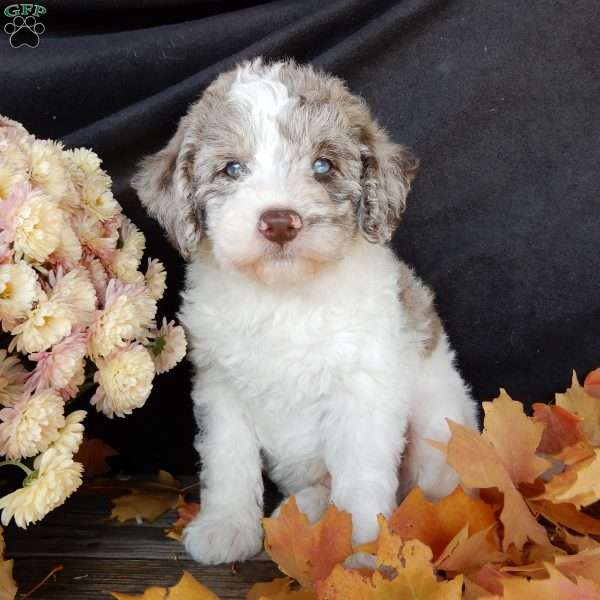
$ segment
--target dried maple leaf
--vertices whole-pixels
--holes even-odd
[[[584,535],[573,535],[563,528],[557,527],[556,534],[559,539],[575,553],[588,549],[593,549],[600,548],[600,542],[599,542],[588,536]]]
[[[583,534],[589,534],[600,535],[600,520],[577,510],[573,504],[567,503],[556,504],[546,500],[538,501],[529,499],[528,504],[535,514],[540,514],[553,523],[557,525],[562,525],[570,529]]]
[[[555,560],[556,567],[564,574],[568,576],[572,579],[578,577],[582,577],[600,584],[600,547],[595,548],[585,549],[574,555],[566,556],[557,556]]]
[[[305,589],[291,590],[290,588],[293,584],[293,579],[287,578],[278,578],[274,579],[270,582],[262,583],[258,583],[253,586],[246,596],[246,600],[317,600],[317,597],[313,591]]]
[[[108,457],[117,455],[119,453],[99,438],[86,438],[83,441],[73,459],[84,466],[84,473],[86,477],[93,477],[104,474],[110,471],[110,468],[106,461]]]
[[[497,530],[497,523],[494,524],[469,536],[467,525],[453,538],[442,552],[436,562],[438,568],[448,573],[466,573],[481,567],[486,564],[497,564],[502,562],[506,559],[506,555],[500,551],[500,542]]]
[[[470,575],[469,578],[478,588],[482,589],[491,594],[499,596],[502,594],[503,582],[509,576],[499,570],[499,568],[490,564],[485,565],[475,573]]]
[[[524,451],[522,457],[503,451],[502,456],[511,456],[524,463],[529,462],[529,466],[514,467],[509,470],[495,447],[489,442],[488,438],[452,421],[448,421],[451,437],[447,445],[433,444],[440,449],[445,449],[448,462],[456,471],[464,484],[471,488],[498,488],[503,494],[503,507],[499,517],[504,526],[502,548],[505,552],[512,543],[520,550],[528,539],[543,545],[549,543],[545,529],[536,521],[520,493],[511,477],[511,473],[529,477],[537,477],[546,467],[546,461],[540,462],[533,452],[539,443],[541,429],[532,430],[533,436],[528,442],[517,442],[512,435],[502,442],[497,436],[500,428],[494,427],[492,437],[497,445],[513,443]],[[524,429],[516,426],[514,431],[523,434]],[[488,407],[486,414],[486,420],[492,409]]]
[[[535,454],[541,440],[544,430],[544,424],[535,422],[525,415],[522,403],[512,400],[503,388],[498,397],[492,402],[483,402],[484,418],[484,429],[483,436],[495,450],[514,484],[533,483],[537,477],[550,467],[551,463]]]
[[[431,550],[418,540],[403,541],[400,537],[390,531],[384,518],[379,517],[380,531],[378,542],[377,565],[393,569],[394,577],[385,577],[380,571],[376,571],[369,577],[338,565],[326,580],[317,583],[317,592],[320,600],[383,600],[397,598],[411,598],[417,600],[460,600],[462,591],[462,575],[450,581],[439,581],[431,561],[432,557]]]
[[[556,404],[570,412],[575,414],[582,419],[581,428],[588,439],[593,445],[600,445],[600,398],[591,396],[579,383],[576,373],[573,371],[572,380],[572,385],[563,393],[556,393]]]
[[[207,588],[199,583],[189,572],[184,571],[182,577],[176,585],[170,588],[156,587],[150,587],[141,595],[130,595],[111,592],[111,595],[118,600],[219,600],[217,596]]]
[[[568,466],[563,472],[553,477],[546,485],[544,493],[538,499],[550,500],[555,503],[571,503],[578,508],[591,505],[600,499],[600,448],[595,448],[591,457]]]
[[[576,415],[566,410],[560,406],[535,403],[532,405],[534,421],[544,424],[543,434],[540,443],[538,447],[538,451],[548,454],[557,454],[567,447],[572,446],[586,439],[580,427],[581,419]]]
[[[192,502],[185,502],[177,507],[178,514],[178,518],[169,529],[165,530],[166,537],[178,541],[182,540],[183,531],[187,525],[191,522],[198,513],[200,509],[200,504]]]
[[[542,599],[547,600],[600,600],[600,586],[593,582],[579,578],[574,583],[549,563],[544,565],[549,577],[545,579],[529,579],[518,577],[510,577],[502,580],[503,591],[502,595],[483,596],[480,600],[495,600],[499,598],[506,600]]]
[[[487,528],[497,521],[494,511],[489,505],[477,498],[472,498],[459,486],[448,496],[435,503],[430,502],[419,488],[413,489],[394,512],[389,521],[392,530],[404,539],[418,539],[430,547],[433,553],[434,559],[438,557],[451,540],[466,526],[470,535]]]
[[[490,594],[485,589],[467,578],[465,578],[464,583],[464,589],[463,593],[462,600],[478,600]]]
[[[584,389],[589,395],[600,399],[600,367],[588,373],[584,381]]]
[[[144,520],[152,522],[167,511],[179,507],[184,501],[179,484],[168,472],[160,471],[157,482],[139,481],[129,481],[124,487],[129,490],[128,494],[112,499],[113,505],[111,517],[122,523],[131,520],[139,521]]]
[[[309,588],[317,581],[327,577],[335,565],[346,559],[352,552],[351,538],[352,534],[352,522],[350,514],[338,510],[333,504],[328,507],[323,517],[318,523],[311,525],[307,516],[299,511],[295,500],[292,496],[284,505],[277,517],[263,519],[265,534],[265,550],[278,565],[281,571],[297,580],[304,587]]]

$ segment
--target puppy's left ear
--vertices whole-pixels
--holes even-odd
[[[181,119],[176,133],[165,147],[155,154],[147,157],[141,162],[132,180],[132,186],[137,192],[142,204],[148,213],[161,224],[173,246],[177,249],[185,260],[190,260],[198,246],[203,233],[201,212],[193,197],[192,172],[196,148],[191,135],[188,141],[185,134],[194,128],[189,114]]]
[[[385,243],[390,240],[406,206],[406,199],[418,167],[419,161],[408,148],[390,141],[386,133],[375,124],[371,124],[362,130],[361,157],[363,165],[362,182],[362,196],[358,211],[359,228],[366,239],[374,243]]]

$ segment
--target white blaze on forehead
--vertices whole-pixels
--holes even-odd
[[[249,69],[240,69],[229,93],[230,98],[241,105],[249,112],[252,125],[252,136],[256,142],[255,154],[254,158],[257,176],[266,176],[285,172],[287,166],[285,144],[276,123],[277,118],[289,105],[293,100],[289,96],[287,87],[277,79],[279,68],[273,68],[269,70],[257,73]]]

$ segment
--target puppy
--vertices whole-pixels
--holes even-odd
[[[267,63],[258,58],[218,77],[183,117],[173,138],[163,150],[145,159],[132,182],[149,214],[157,219],[188,264],[180,319],[188,331],[195,370],[193,400],[200,431],[195,444],[201,458],[201,512],[185,531],[185,546],[192,557],[205,564],[245,560],[260,551],[262,543],[263,468],[286,495],[295,495],[299,508],[315,522],[330,502],[352,514],[354,543],[360,544],[377,537],[377,514],[389,515],[397,501],[397,493],[418,485],[432,498],[444,496],[457,484],[457,476],[426,439],[446,440],[449,435],[446,418],[476,428],[476,408],[454,364],[454,356],[434,308],[432,293],[386,246],[402,214],[418,162],[405,147],[392,142],[370,114],[364,100],[350,93],[341,80],[290,61]]]

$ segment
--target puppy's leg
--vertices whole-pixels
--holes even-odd
[[[376,539],[378,532],[377,515],[381,513],[388,517],[395,506],[400,458],[404,448],[408,401],[399,405],[396,390],[375,383],[373,379],[365,377],[348,386],[353,392],[348,397],[335,399],[331,412],[322,424],[326,465],[331,475],[331,500],[338,508],[351,512],[353,523],[353,542],[357,545]]]
[[[456,473],[446,462],[444,454],[430,445],[426,440],[430,439],[445,442],[449,439],[450,433],[446,419],[452,420],[473,429],[477,429],[477,408],[453,363],[454,357],[444,337],[430,357],[426,359],[416,387],[414,400],[409,419],[409,435],[407,451],[402,464],[400,496],[406,495],[413,487],[419,486],[428,497],[435,500],[448,495],[459,483]]]
[[[196,439],[196,446],[201,458],[201,512],[184,530],[184,544],[189,554],[196,560],[204,564],[215,564],[244,560],[258,553],[262,547],[262,529],[261,524],[263,496],[263,487],[259,446],[235,396],[235,391],[225,384],[220,383],[202,388],[194,392],[197,416],[201,422],[201,432]]]

